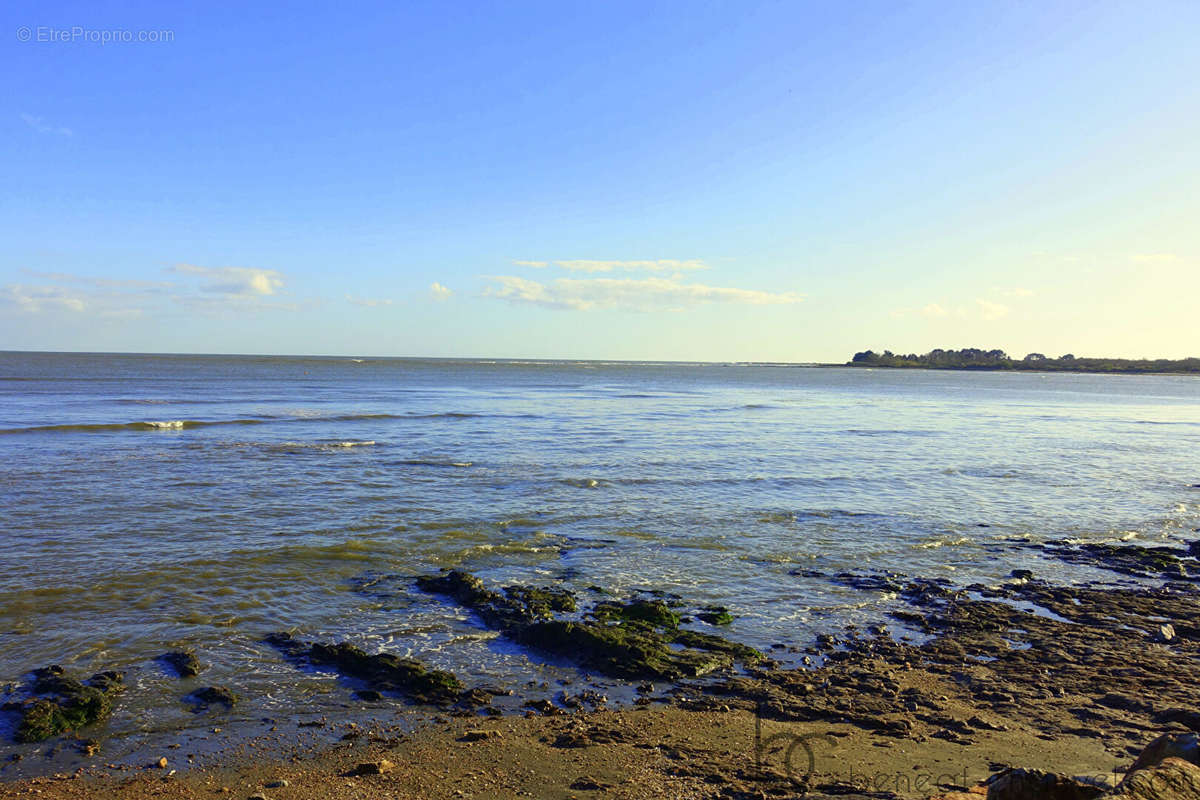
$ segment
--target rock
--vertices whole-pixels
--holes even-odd
[[[345,675],[365,681],[376,692],[386,691],[399,693],[418,702],[434,705],[447,705],[461,699],[463,685],[453,673],[440,670],[430,670],[418,661],[386,653],[370,654],[348,643],[333,644],[301,642],[287,633],[276,633],[267,637],[266,641],[294,660],[332,668]]]
[[[614,677],[635,679],[695,677],[731,666],[735,660],[753,664],[766,659],[759,651],[713,635],[678,629],[682,617],[661,599],[636,599],[626,603],[605,600],[595,605],[588,619],[558,619],[550,612],[567,608],[566,600],[554,590],[508,586],[503,594],[488,590],[477,576],[453,569],[436,576],[419,576],[417,586],[428,592],[445,595],[475,612],[485,624],[526,647],[573,660],[584,667]]]
[[[167,757],[161,757],[154,763],[157,768],[163,769],[167,768],[169,763]]]
[[[239,699],[237,695],[226,687],[217,686],[198,688],[183,699],[193,705],[193,711],[199,713],[207,710],[213,705],[221,705],[228,709],[236,705]]]
[[[611,788],[611,784],[603,783],[591,778],[585,777],[581,777],[573,782],[570,786],[570,789],[588,791],[600,791]]]
[[[1106,798],[1121,798],[1127,800],[1200,800],[1200,767],[1189,761],[1174,757],[1167,757],[1155,765],[1129,773],[1114,792],[1105,795]]]
[[[1147,547],[1131,544],[1097,543],[1070,543],[1058,541],[1045,542],[1044,552],[1067,562],[1089,565],[1137,577],[1200,580],[1200,573],[1189,574],[1186,561],[1195,566],[1194,556],[1189,558],[1189,551],[1163,546]]]
[[[1152,706],[1138,698],[1123,694],[1109,692],[1095,701],[1097,703],[1106,707],[1118,710],[1141,712],[1148,712]]]
[[[1160,736],[1147,745],[1129,769],[1129,773],[1152,767],[1167,758],[1180,758],[1200,766],[1200,737],[1194,733],[1168,733]]]
[[[270,789],[281,788],[285,788],[289,786],[289,781],[282,779],[274,781],[264,784],[264,787]]]
[[[1033,571],[1026,569],[1015,569],[1010,572],[1010,577],[1020,580],[1033,580],[1034,576]]]
[[[35,670],[31,693],[38,696],[32,703],[16,708],[22,716],[14,736],[19,743],[31,743],[45,740],[62,733],[85,727],[106,718],[111,714],[113,698],[123,689],[124,673],[111,671],[96,673],[84,683],[68,677],[60,666],[52,666]]]
[[[196,677],[203,668],[195,654],[190,651],[172,651],[159,656],[158,660],[169,667],[181,678]]]
[[[1081,782],[1073,778],[1054,773],[1018,768],[1008,768],[990,777],[982,785],[986,790],[987,800],[1088,800],[1099,797],[1103,792],[1102,788]]]
[[[593,614],[599,620],[621,620],[629,622],[642,622],[654,627],[677,628],[682,616],[675,612],[663,601],[638,599],[624,604],[617,602],[604,602],[596,605]]]
[[[1164,643],[1172,641],[1176,637],[1174,626],[1168,623],[1159,626],[1156,633],[1156,640]]]
[[[1194,731],[1200,732],[1200,712],[1179,708],[1172,708],[1161,711],[1155,714],[1151,717],[1151,721],[1159,724],[1175,722],[1181,724]]]
[[[465,732],[465,734],[459,738],[459,741],[466,742],[472,742],[483,741],[491,739],[500,738],[501,735],[499,731],[478,729],[473,729]]]
[[[386,759],[382,759],[374,762],[364,762],[356,765],[350,774],[358,776],[377,775],[381,775],[390,771],[395,767],[394,763]]]
[[[697,618],[706,623],[713,625],[727,625],[733,622],[734,618],[728,609],[723,606],[708,606],[696,614]]]
[[[383,700],[383,696],[380,691],[367,689],[369,690],[357,690],[354,694],[355,698],[367,702],[378,702]]]

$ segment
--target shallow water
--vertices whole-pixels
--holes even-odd
[[[1062,581],[1119,577],[1049,560],[1011,539],[1185,541],[1199,525],[1200,379],[1189,377],[900,371],[762,366],[386,359],[89,355],[0,353],[0,491],[4,512],[0,558],[0,685],[49,662],[81,670],[121,667],[132,683],[109,727],[118,735],[207,725],[177,700],[190,685],[164,674],[152,658],[170,647],[193,646],[211,667],[194,685],[227,684],[247,698],[235,715],[248,719],[297,707],[316,714],[350,706],[349,689],[327,674],[298,672],[260,640],[279,628],[409,655],[457,672],[469,683],[516,685],[573,675],[566,665],[542,664],[481,629],[464,612],[413,589],[410,577],[452,565],[474,571],[490,582],[563,580],[586,597],[593,584],[619,594],[646,587],[676,592],[695,605],[723,603],[738,617],[726,635],[759,646],[808,643],[818,633],[882,619],[889,600],[790,572],[883,569],[964,583],[998,580],[1016,566]]]

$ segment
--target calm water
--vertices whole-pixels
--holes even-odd
[[[408,577],[456,565],[492,581],[562,579],[585,595],[592,584],[616,591],[655,587],[731,607],[738,618],[727,634],[754,645],[807,644],[816,633],[883,618],[890,600],[791,575],[792,570],[888,569],[964,582],[999,579],[1017,565],[1058,580],[1117,577],[1052,562],[1007,541],[1015,537],[1180,541],[1199,526],[1200,379],[1186,377],[1010,374],[662,364],[318,358],[0,354],[0,684],[51,661],[79,669],[127,668],[132,684],[110,726],[118,735],[205,724],[180,705],[181,682],[163,675],[152,658],[172,646],[192,646],[211,667],[199,681],[233,685],[247,700],[235,714],[252,717],[303,703],[314,712],[350,705],[349,691],[331,676],[298,672],[259,640],[279,628],[414,655],[477,682],[514,684],[571,674],[563,665],[542,665],[486,633],[462,613],[413,589]]]

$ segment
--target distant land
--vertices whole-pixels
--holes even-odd
[[[1014,359],[1002,350],[984,350],[973,348],[958,350],[935,349],[925,354],[895,354],[887,350],[880,354],[869,350],[855,354],[847,366],[862,367],[907,368],[962,370],[1008,370],[1056,372],[1200,374],[1200,358],[1188,358],[1179,360],[1152,359],[1084,358],[1068,354],[1055,358],[1048,357],[1040,353],[1030,353],[1020,359]]]

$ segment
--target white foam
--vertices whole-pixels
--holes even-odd
[[[167,421],[147,421],[145,424],[153,428],[160,429],[183,429],[185,426],[185,420],[169,420]]]

